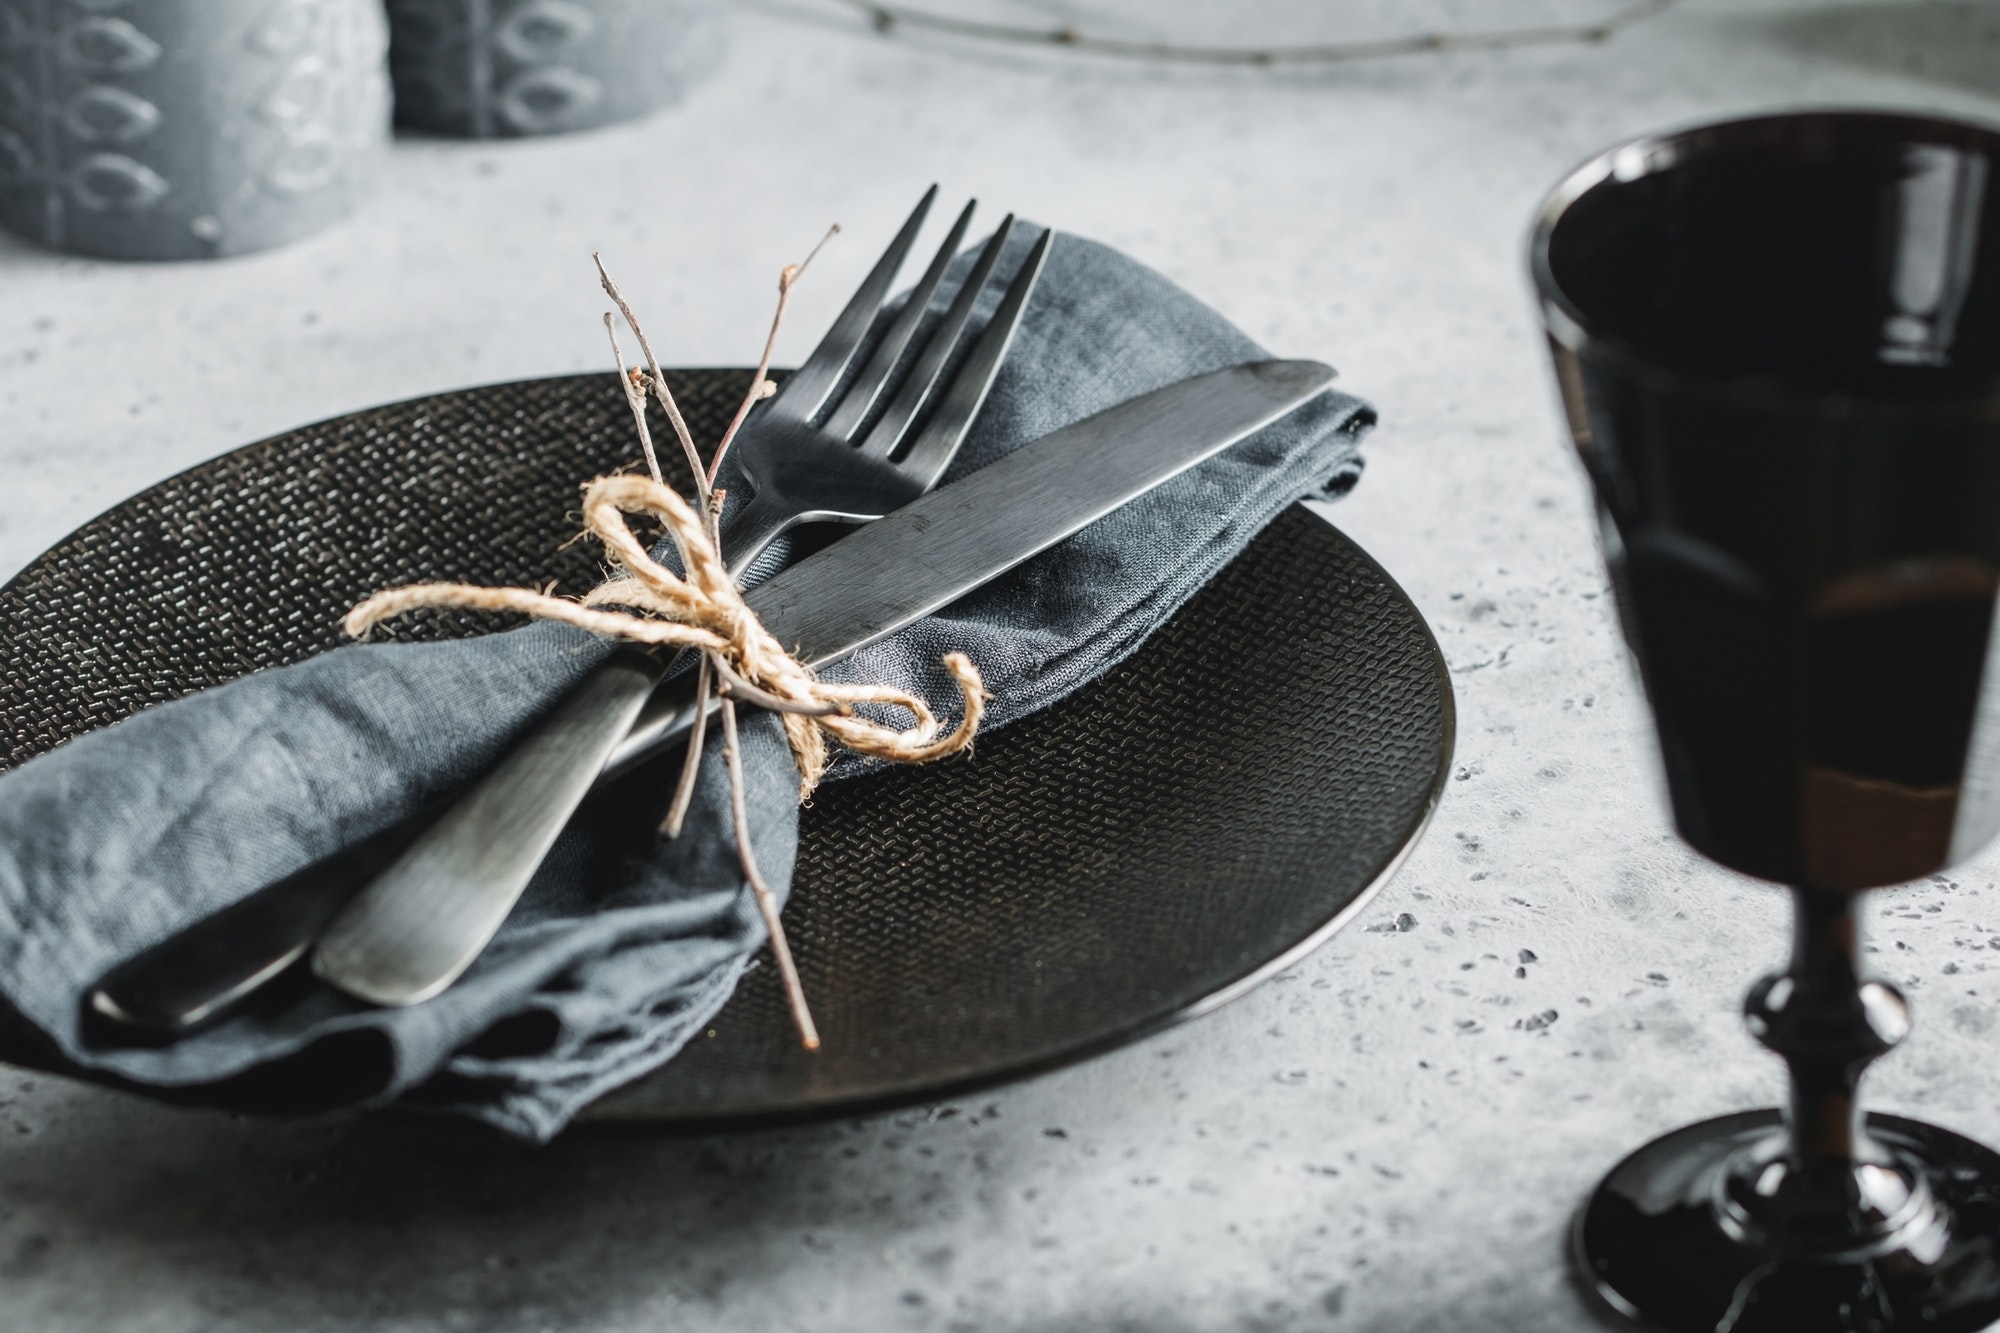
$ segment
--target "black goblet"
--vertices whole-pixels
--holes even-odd
[[[1726,867],[1789,887],[1797,920],[1791,965],[1754,986],[1745,1007],[1750,1030],[1789,1065],[1790,1105],[1693,1124],[1643,1147],[1615,1168],[1581,1210],[1574,1233],[1576,1257],[1590,1286],[1619,1312],[1671,1330],[1977,1330],[2000,1324],[2000,1155],[1957,1134],[1899,1117],[1861,1114],[1856,1093],[1863,1070],[1904,1035],[1908,1010],[1895,987],[1861,977],[1856,893],[1933,874],[1979,849],[2000,824],[2000,320],[2000,132],[1920,116],[1826,111],[1739,120],[1631,142],[1580,168],[1551,195],[1533,235],[1531,262],[1568,424],[1594,486],[1619,611],[1654,713],[1676,824],[1693,847]]]

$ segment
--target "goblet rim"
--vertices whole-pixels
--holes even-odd
[[[1726,135],[1745,148],[1764,141],[1777,128],[1795,131],[1814,123],[1871,124],[1884,130],[1909,130],[1913,141],[1978,144],[2000,161],[2000,122],[1890,108],[1829,105],[1808,106],[1696,121],[1632,137],[1585,158],[1562,177],[1538,205],[1528,239],[1528,266],[1546,334],[1572,353],[1610,361],[1634,381],[1690,397],[1836,421],[1893,415],[1904,422],[2000,423],[2000,371],[1985,385],[1919,397],[1807,388],[1770,374],[1723,375],[1674,367],[1629,340],[1603,332],[1571,297],[1554,274],[1550,251],[1557,228],[1577,201],[1608,180],[1632,180],[1674,165],[1695,143]]]

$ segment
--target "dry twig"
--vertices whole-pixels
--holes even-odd
[[[748,822],[735,715],[736,696],[781,713],[826,716],[843,710],[836,704],[809,705],[764,691],[731,670],[723,654],[705,651],[701,656],[695,703],[696,712],[675,794],[660,830],[668,837],[679,836],[693,793],[703,753],[712,681],[720,680],[734,831],[741,864],[763,918],[803,1047],[816,1051],[820,1042],[773,895],[757,867]],[[822,247],[840,230],[836,222],[801,262],[781,270],[778,299],[757,368],[740,406],[718,442],[705,474],[698,454],[635,317],[618,292],[600,258],[596,261],[604,288],[618,304],[648,357],[649,368],[688,456],[701,503],[701,521],[718,560],[721,556],[720,518],[727,492],[713,488],[729,448],[754,404],[775,391],[767,375],[792,288]],[[610,313],[605,317],[621,379],[634,409],[642,444],[655,481],[661,480],[646,424],[643,398],[637,396],[618,349]],[[797,726],[787,717],[788,731]]]
[[[774,894],[763,880],[752,851],[740,757],[734,700],[725,695],[721,703],[724,737],[724,753],[730,776],[733,821],[741,865],[767,929],[772,949],[802,1043],[807,1051],[819,1049],[820,1041],[782,924]]]
[[[620,383],[633,416],[647,466],[652,477],[657,482],[664,482],[646,418],[645,390],[640,385],[641,374],[627,369],[615,330],[614,315],[607,310],[603,317]]]
[[[678,837],[690,804],[702,757],[715,671],[724,665],[719,657],[705,652],[702,656],[694,706],[696,710],[675,795],[661,826],[662,835],[671,838]],[[717,552],[721,551],[719,520],[727,495],[727,489],[715,489],[710,492],[702,520],[708,539]]]
[[[756,619],[709,537],[713,511],[700,515],[672,488],[642,476],[622,473],[593,481],[584,496],[583,519],[624,573],[598,586],[581,603],[529,588],[496,588],[432,583],[381,591],[351,609],[346,632],[359,639],[381,620],[427,605],[518,611],[579,626],[607,637],[707,652],[759,689],[805,709],[784,711],[782,718],[800,773],[800,799],[808,795],[827,764],[829,736],[852,750],[897,762],[920,763],[968,748],[981,720],[986,696],[978,673],[964,654],[948,653],[942,660],[961,690],[964,710],[957,726],[941,735],[942,725],[921,695],[886,684],[852,685],[821,681]],[[679,550],[683,575],[656,560],[627,522],[627,515],[648,515],[663,523]],[[902,710],[914,723],[900,730],[854,712],[867,702]],[[740,768],[731,771],[732,800],[741,807]],[[750,863],[747,822],[737,830],[742,854]]]
[[[775,713],[811,718],[847,715],[852,709],[843,703],[828,701],[809,702],[786,699],[762,689],[734,672],[720,656],[707,654],[719,679],[719,692]]]
[[[593,258],[604,290],[617,306],[634,335],[646,360],[653,392],[667,414],[691,469],[700,498],[705,502],[709,489],[699,451],[666,382],[665,375],[635,314],[608,272],[599,254],[593,251]]]
[[[1272,66],[1282,64],[1322,64],[1431,53],[1601,42],[1668,9],[1676,0],[1641,0],[1594,23],[1538,26],[1477,32],[1432,32],[1396,38],[1252,48],[1113,38],[1084,32],[1072,25],[1044,28],[964,18],[873,0],[836,0],[865,18],[877,31],[887,36],[901,29],[932,32],[949,37],[1019,45],[1052,46],[1101,56],[1227,66]]]
[[[756,376],[709,465],[705,467],[642,328],[598,256],[594,256],[603,286],[634,333],[648,364],[643,374],[626,367],[611,313],[603,317],[622,391],[632,412],[652,477],[624,474],[598,478],[585,490],[584,522],[622,572],[579,601],[553,596],[553,590],[430,584],[383,590],[350,610],[346,632],[360,638],[376,623],[420,606],[453,606],[524,612],[630,641],[700,652],[695,718],[681,775],[661,831],[670,838],[680,831],[698,778],[711,691],[720,696],[733,828],[743,874],[764,920],[802,1042],[809,1051],[821,1045],[771,890],[760,873],[752,846],[736,716],[738,700],[779,713],[801,774],[800,799],[807,797],[827,764],[827,734],[859,752],[902,762],[922,762],[968,748],[982,717],[986,696],[979,674],[964,654],[950,653],[942,660],[960,688],[965,708],[957,727],[940,737],[940,723],[920,696],[894,687],[842,685],[821,681],[759,624],[723,560],[719,521],[727,493],[711,484],[741,423],[770,386],[766,376],[791,289],[837,226],[799,263],[782,270],[778,302]],[[645,419],[647,385],[667,410],[691,466],[699,503],[695,507],[664,482]],[[625,518],[645,514],[662,522],[680,554],[680,574],[655,560]],[[900,731],[854,713],[862,702],[886,705],[909,713],[915,725]]]
[[[699,771],[706,734],[712,678],[712,656],[705,653],[700,656],[694,715],[683,763],[673,799],[660,827],[661,834],[671,839],[679,836],[691,801]]]
[[[712,654],[703,653],[694,704],[696,710],[674,798],[659,830],[668,838],[678,837],[691,801],[701,762],[706,735],[711,694],[714,684],[714,671],[722,665],[721,659]],[[719,520],[727,495],[726,488],[710,491],[702,520],[709,542],[719,554],[721,550]]]
[[[707,478],[710,485],[716,480],[724,459],[742,424],[754,404],[774,393],[776,387],[767,377],[775,343],[793,287],[820,251],[840,230],[839,223],[834,223],[804,260],[781,270],[778,287],[779,295],[765,343],[753,378],[743,401],[720,439],[711,462]]]

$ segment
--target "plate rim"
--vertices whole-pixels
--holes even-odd
[[[1353,922],[1393,879],[1429,830],[1448,784],[1457,738],[1457,702],[1449,667],[1433,627],[1401,584],[1311,497],[1303,497],[1279,512],[1302,507],[1372,573],[1391,597],[1405,605],[1426,646],[1439,699],[1439,751],[1420,810],[1399,843],[1346,905],[1287,947],[1198,997],[1049,1051],[941,1080],[911,1082],[888,1090],[789,1106],[714,1114],[665,1115],[619,1112],[618,1099],[635,1085],[671,1066],[671,1060],[614,1088],[578,1112],[563,1134],[673,1136],[773,1129],[845,1119],[940,1103],[1076,1066],[1214,1013],[1303,961]],[[354,408],[283,429],[196,461],[115,502],[77,524],[22,565],[0,587],[2,597],[64,543],[112,515],[233,456],[370,413],[511,387],[591,380],[614,372],[581,371],[515,378],[428,392]],[[178,1090],[90,1076],[59,1058],[31,1064],[0,1024],[0,1063],[133,1092],[165,1105],[185,1104]],[[667,367],[668,375],[752,374],[752,367],[724,365]],[[391,1103],[375,1111],[435,1121],[436,1112]],[[40,1047],[47,1040],[22,1019],[24,1047]],[[345,1108],[347,1114],[369,1109],[359,1105]],[[284,1115],[250,1110],[247,1114]]]

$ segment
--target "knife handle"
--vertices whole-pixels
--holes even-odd
[[[118,965],[86,995],[83,1017],[88,1034],[122,1044],[165,1042],[213,1024],[294,966],[323,927],[358,888],[389,863],[429,822],[436,812],[427,810],[261,889]]]
[[[85,994],[85,1029],[95,1037],[122,1044],[167,1042],[206,1028],[234,1011],[281,977],[290,975],[331,920],[369,883],[395,861],[441,814],[441,807],[428,809],[255,892],[121,963]],[[685,740],[693,722],[692,675],[652,691],[631,730],[607,760],[594,785],[610,782]]]

